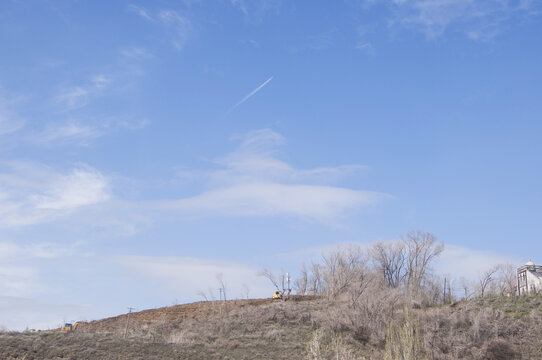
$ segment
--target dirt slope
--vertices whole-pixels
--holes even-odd
[[[137,328],[146,329],[160,323],[181,323],[189,320],[200,321],[217,316],[221,314],[226,315],[234,311],[242,311],[243,308],[280,303],[282,301],[266,298],[264,299],[230,300],[225,302],[215,301],[204,301],[145,310],[131,313],[130,315],[124,314],[114,317],[88,322],[81,323],[78,330],[85,332],[114,332],[125,329],[127,321],[130,329]],[[288,302],[299,302],[316,300],[319,297],[311,296],[302,296],[294,295],[289,297]]]

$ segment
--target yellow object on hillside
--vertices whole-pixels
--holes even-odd
[[[278,299],[276,300],[282,299],[282,295],[280,291],[277,290],[272,296],[272,299]]]
[[[61,331],[74,331],[77,327],[79,324],[79,322],[74,323],[76,324],[67,323],[63,324],[65,325],[61,327]]]

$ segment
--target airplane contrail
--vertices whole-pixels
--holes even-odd
[[[234,109],[246,101],[251,97],[257,93],[259,91],[273,79],[273,76],[272,76],[269,78],[251,92],[247,95],[230,109],[229,112],[233,111]]]

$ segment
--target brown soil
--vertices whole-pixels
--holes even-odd
[[[129,328],[147,328],[153,325],[161,323],[180,323],[187,320],[193,320],[200,321],[221,314],[228,315],[231,311],[241,309],[252,306],[261,306],[273,303],[281,303],[282,301],[269,298],[262,299],[230,300],[225,302],[215,301],[204,301],[145,310],[94,321],[88,322],[81,322],[78,326],[77,331],[84,332],[95,332],[99,333],[110,332],[116,332],[125,328],[128,322]],[[308,296],[292,295],[285,301],[292,302],[308,301],[319,299],[315,296]]]

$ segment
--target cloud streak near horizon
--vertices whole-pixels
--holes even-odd
[[[284,142],[284,138],[279,134],[269,129],[260,129],[243,135],[241,144],[232,152],[215,161],[221,168],[216,170],[198,171],[183,171],[180,176],[186,178],[198,178],[208,183],[208,188],[194,196],[160,202],[162,208],[171,211],[177,209],[182,217],[197,218],[212,216],[228,217],[237,216],[291,216],[325,222],[338,219],[359,208],[376,204],[392,197],[391,195],[374,191],[351,189],[330,184],[365,167],[358,165],[345,165],[334,167],[323,167],[312,169],[298,169],[276,157],[280,147]]]

